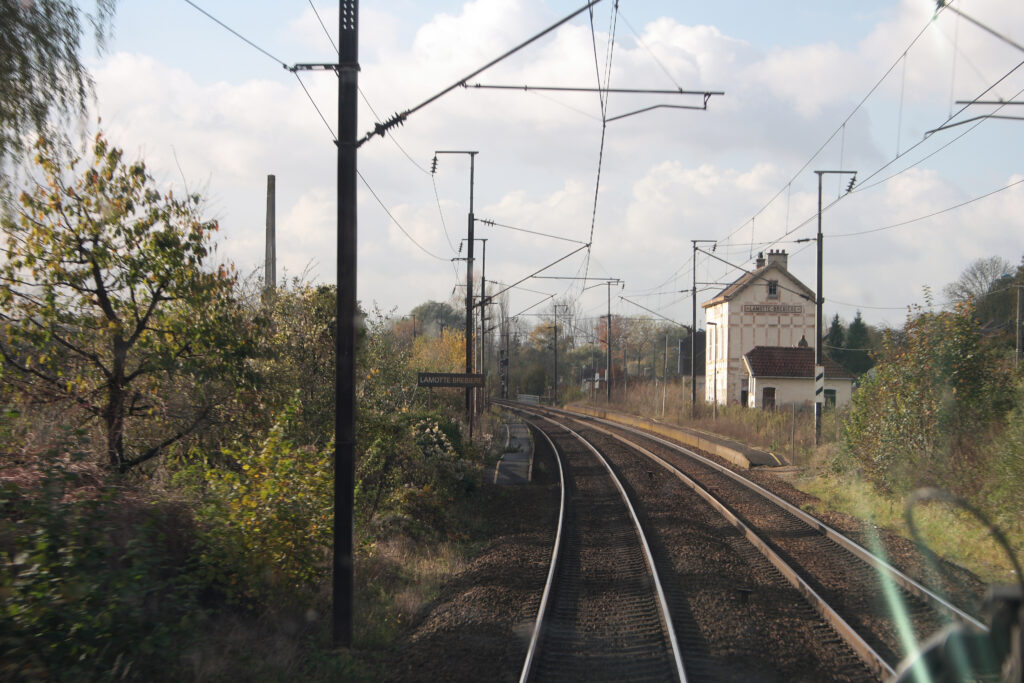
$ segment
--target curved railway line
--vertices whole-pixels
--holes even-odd
[[[890,678],[901,660],[932,633],[954,620],[985,628],[977,620],[810,515],[722,465],[658,436],[606,421],[533,406],[501,405],[526,417],[532,429],[566,460],[562,520],[569,532],[561,531],[521,680],[645,679],[744,680],[752,679],[858,680]],[[633,598],[620,604],[594,597],[612,592],[635,595],[643,584],[636,571],[646,563],[661,579],[656,592],[662,595],[661,626],[655,629],[651,608],[632,605],[654,603],[653,598]],[[608,481],[609,472],[621,479],[619,500],[631,500],[638,531],[624,531],[621,512],[613,513],[611,483],[596,485],[599,474]],[[626,558],[625,539],[647,533],[648,559]],[[663,668],[672,656],[678,671]],[[605,565],[583,565],[584,560],[606,561]]]

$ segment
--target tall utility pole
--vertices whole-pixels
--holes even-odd
[[[472,343],[473,329],[473,280],[472,276],[474,261],[474,190],[475,156],[479,151],[449,150],[435,151],[435,162],[433,166],[436,170],[436,155],[441,154],[468,154],[470,159],[470,185],[467,240],[468,244],[467,265],[465,343],[465,353],[466,357],[465,368],[466,374],[473,374],[473,347]],[[473,433],[473,405],[474,389],[467,386],[465,396],[466,410],[469,427],[469,439],[472,443]]]
[[[836,170],[816,170],[818,183],[817,244],[817,274],[816,311],[815,380],[815,445],[819,445],[821,440],[821,427],[823,408],[824,377],[822,348],[823,340],[822,328],[823,316],[823,246],[822,223],[822,179],[825,174],[846,174],[854,176],[847,187],[847,193],[851,190],[856,179],[856,171]]]
[[[557,405],[558,399],[558,365],[557,360],[558,352],[557,354],[558,346],[558,334],[557,315],[555,324],[550,326],[554,331],[554,377],[553,400],[553,405]]]
[[[483,243],[481,284],[480,301],[480,370],[484,375],[484,386],[481,399],[478,406],[478,413],[482,414],[487,397],[487,391],[486,376],[487,372],[486,365],[486,317],[488,301],[486,293],[486,250],[487,238],[476,238]]]
[[[333,640],[336,646],[350,647],[352,643],[354,583],[353,578],[355,451],[355,358],[356,338],[357,204],[356,199],[357,157],[358,23],[358,0],[340,0],[339,24],[337,180],[338,235],[337,240],[337,277],[335,465],[334,497],[335,501],[333,575],[332,581],[333,599],[332,618]]]
[[[264,291],[269,294],[275,290],[276,284],[276,218],[275,175],[267,175],[266,231],[265,260]]]
[[[357,281],[357,143],[358,45],[358,0],[340,0],[339,25],[338,64],[296,64],[288,68],[293,72],[312,70],[334,70],[338,77],[338,138],[335,142],[337,150],[337,243],[336,338],[334,492],[334,513],[332,567],[332,639],[335,646],[348,648],[353,643],[354,574],[353,570],[354,526],[355,442],[356,401],[355,396],[356,374],[355,358],[357,323]],[[268,195],[271,184],[268,178]]]
[[[662,417],[665,417],[666,410],[667,388],[667,370],[668,364],[667,364],[669,344],[669,335],[666,333],[665,342],[665,349],[663,371],[663,389],[662,412]]]
[[[606,337],[606,402],[610,404],[611,400],[611,370],[612,364],[611,360],[612,356],[611,347],[612,334],[611,325],[612,321],[610,307],[610,288],[613,281],[607,281],[607,314]]]

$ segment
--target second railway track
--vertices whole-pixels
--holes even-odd
[[[634,498],[659,566],[681,646],[683,660],[692,680],[822,680],[863,680],[890,676],[897,663],[923,638],[952,619],[971,621],[971,617],[940,600],[906,577],[881,570],[878,562],[866,562],[820,532],[823,526],[794,516],[750,487],[685,454],[685,450],[662,439],[562,416],[555,418],[568,423],[607,457]],[[692,477],[704,498],[715,496],[734,521],[724,521],[679,482]],[[758,534],[769,552],[778,558],[774,567],[747,541]]]

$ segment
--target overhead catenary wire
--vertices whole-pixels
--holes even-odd
[[[411,108],[396,114],[386,122],[377,124],[373,130],[369,132],[356,142],[357,148],[373,137],[379,135],[383,136],[390,128],[403,123],[409,116],[434,102],[471,79],[526,47],[600,2],[603,0],[592,0],[584,6],[561,19],[530,38],[522,42],[454,83],[431,96]]]
[[[337,136],[326,119],[310,93],[301,79],[297,71],[294,71],[293,74],[312,105],[327,129],[330,133],[333,141],[337,144]]]
[[[450,248],[453,252],[457,251],[448,233],[445,219],[438,192],[435,178],[433,174],[430,174],[436,202],[446,240],[448,243]]]
[[[475,219],[480,223],[494,227],[498,227],[549,238],[583,245],[587,243],[582,241],[541,232],[504,224],[488,219]]]
[[[978,127],[984,121],[977,121],[969,128],[920,159],[889,175],[872,183],[868,181],[929,139],[926,137],[911,146],[900,155],[891,159],[865,177],[849,194],[855,194],[872,188],[882,184],[918,165],[942,151]],[[1024,59],[999,79],[988,87],[957,112],[946,119],[946,123],[963,111],[971,102],[975,102],[982,98],[996,86],[1024,65]],[[817,211],[786,231],[768,246],[784,243],[782,239],[790,235],[816,219]],[[849,236],[885,230],[929,217],[933,214],[912,220],[859,233],[838,234],[835,236]],[[826,212],[846,196],[846,194],[822,206],[822,214]],[[1013,186],[1014,183],[972,200],[975,201]],[[1022,88],[1013,98],[1019,97],[1024,92]],[[957,206],[936,213],[935,216]]]
[[[900,227],[931,218],[960,208],[987,198],[1024,183],[1024,178],[1023,178],[984,194],[943,209],[921,216],[885,226],[865,230],[842,233],[829,233],[828,237],[849,237],[875,233]]]
[[[189,5],[252,47],[277,63],[285,69],[289,69],[287,64],[237,31],[233,29],[222,21],[214,16],[191,0],[183,0]]]
[[[380,204],[391,220],[410,241],[423,252],[434,259],[442,261],[449,261],[449,259],[440,256],[427,249],[414,238],[401,224],[394,216],[391,211],[369,184],[360,171],[357,171],[357,175],[377,202]]]
[[[655,54],[628,20],[626,16],[620,9],[619,16],[633,34],[637,41],[648,53],[669,79],[675,84],[678,89],[682,89],[669,70]]]
[[[339,52],[338,48],[333,39],[333,38],[325,25],[319,13],[311,0],[308,0],[310,7],[314,13],[314,14],[336,54],[340,53]]]
[[[416,168],[424,174],[431,175],[430,171],[418,163],[405,149],[398,141],[393,132],[390,136],[391,141],[413,165]],[[370,110],[376,122],[381,123],[382,119],[374,108],[361,88],[357,88],[359,93],[364,102]]]
[[[607,127],[607,113],[609,97],[607,92],[602,100],[601,115],[602,122],[596,174],[594,196],[590,228],[587,241],[588,247],[581,268],[584,278],[588,275],[590,261],[591,245],[593,241],[600,190],[600,186]],[[598,88],[609,88],[611,81],[611,72],[614,50],[618,8],[618,0],[615,0],[612,6],[610,24],[609,39],[606,51],[604,81],[602,86],[600,75],[598,75]],[[571,284],[567,291],[572,288]]]
[[[250,46],[295,75],[296,80],[330,133],[333,141],[337,143],[337,137],[310,93],[296,71],[286,63],[228,25],[207,11],[191,0],[183,0],[189,5],[220,26]]]
[[[902,62],[902,56],[914,46],[926,32],[933,23],[931,17],[904,49],[899,53],[900,55],[860,100],[832,133],[791,177],[789,181],[776,192],[754,215],[757,215],[765,211],[811,164],[841,131],[843,126],[848,123],[893,71]],[[746,226],[749,220],[743,223],[723,238],[727,240]]]
[[[490,294],[492,298],[496,297],[514,287],[530,279],[585,249],[590,245],[583,245],[556,260],[513,283],[504,287],[497,292]]]

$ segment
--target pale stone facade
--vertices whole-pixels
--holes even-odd
[[[755,270],[744,275],[702,306],[707,324],[705,401],[709,403],[748,405],[749,376],[742,359],[745,354],[756,346],[796,347],[802,340],[813,346],[815,338],[815,297],[813,292],[787,271],[788,255],[782,250],[769,252],[765,260],[760,254]]]

